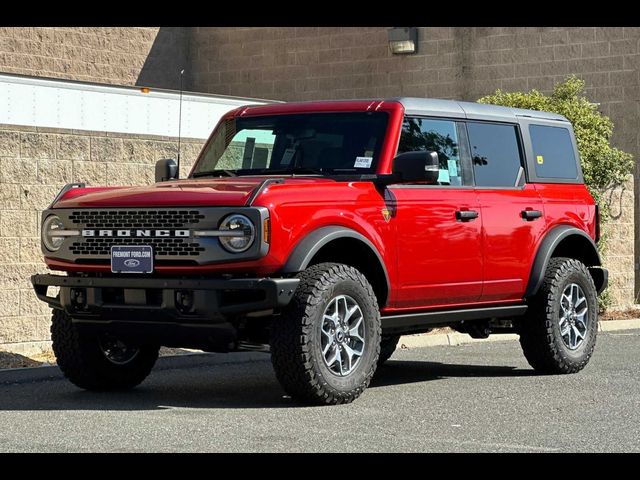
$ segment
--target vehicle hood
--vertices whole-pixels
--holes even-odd
[[[254,193],[267,178],[281,178],[284,184],[303,184],[334,183],[332,179],[311,177],[242,176],[244,177],[189,179],[158,183],[150,186],[126,187],[91,187],[71,189],[56,202],[53,208],[93,208],[138,207],[205,206],[241,206],[246,205]]]

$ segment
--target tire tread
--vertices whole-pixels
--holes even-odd
[[[355,388],[347,392],[337,390],[331,387],[318,372],[315,366],[309,340],[314,325],[313,318],[322,299],[323,293],[332,288],[337,281],[350,280],[361,286],[376,312],[379,312],[376,297],[370,284],[362,274],[354,268],[343,264],[331,263],[321,263],[310,267],[298,275],[300,283],[291,302],[280,318],[273,322],[271,330],[271,339],[272,363],[278,379],[286,392],[293,397],[313,404],[341,404],[353,402],[366,389],[375,372],[380,351],[379,343],[376,347],[374,360],[364,378]],[[381,333],[381,325],[378,317],[377,326],[379,339]]]
[[[582,273],[592,292],[596,291],[592,278],[584,264],[575,259],[563,257],[554,257],[550,261],[538,294],[533,298],[521,325],[520,342],[524,354],[529,364],[538,372],[550,374],[566,374],[575,373],[583,369],[589,361],[594,351],[596,340],[595,329],[593,335],[590,335],[586,349],[581,359],[577,362],[569,358],[563,348],[559,346],[554,332],[555,324],[554,314],[555,306],[555,299],[553,293],[560,289],[564,278],[576,271]],[[584,293],[589,296],[589,291]]]

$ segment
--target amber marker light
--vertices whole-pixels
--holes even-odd
[[[146,94],[150,92],[150,89],[146,87],[143,87],[139,90],[143,93]]]
[[[265,218],[263,222],[263,239],[264,243],[270,243],[270,218]]]

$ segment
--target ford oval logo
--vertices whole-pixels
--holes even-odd
[[[136,259],[128,259],[123,262],[126,267],[132,268],[136,267],[140,265],[140,261]]]

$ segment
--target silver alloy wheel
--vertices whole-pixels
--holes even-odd
[[[575,350],[581,346],[587,334],[588,322],[588,305],[586,297],[581,287],[575,283],[571,283],[563,291],[560,302],[560,314],[559,323],[560,331],[564,344],[571,350]]]
[[[347,295],[340,295],[333,298],[325,309],[320,327],[321,331],[321,345],[323,360],[331,372],[339,376],[347,376],[356,368],[365,350],[365,338],[364,317],[361,309],[355,300]]]
[[[110,336],[104,336],[99,339],[99,347],[105,357],[112,363],[118,365],[124,365],[132,361],[139,353],[139,348],[129,346],[117,338]]]

